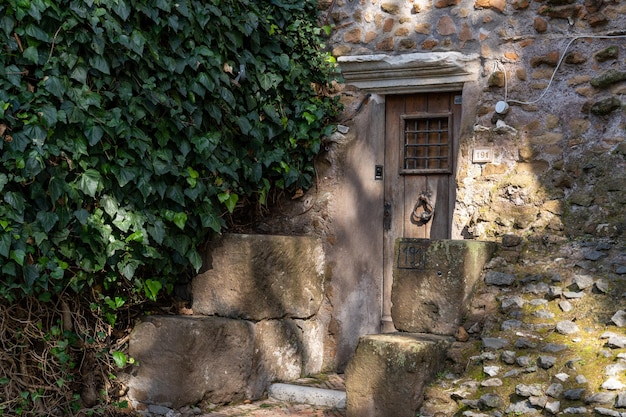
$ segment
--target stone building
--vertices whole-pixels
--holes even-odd
[[[220,261],[194,281],[194,314],[219,317],[212,322],[185,321],[185,326],[202,326],[196,333],[206,335],[192,343],[202,353],[211,328],[246,352],[236,353],[254,365],[236,364],[235,369],[258,382],[228,390],[223,399],[232,399],[234,394],[257,398],[270,380],[286,380],[322,371],[344,371],[362,335],[393,331],[392,290],[394,265],[418,263],[415,250],[396,246],[399,238],[475,240],[511,244],[519,251],[529,244],[549,251],[574,239],[624,242],[626,223],[626,124],[624,96],[626,89],[626,3],[616,0],[320,0],[321,24],[333,27],[327,45],[338,63],[343,80],[335,88],[345,106],[336,131],[325,143],[325,149],[316,159],[317,184],[303,196],[292,200],[256,228],[259,235],[305,235],[316,239],[306,251],[314,254],[311,270],[317,271],[306,285],[273,293],[282,284],[268,266],[240,265],[243,258],[278,259],[275,263],[298,265],[299,250],[292,253],[263,239],[255,244],[233,238],[214,250]],[[153,388],[142,381],[159,380],[159,375],[147,375],[134,386],[138,400]],[[249,276],[260,283],[257,289],[245,284],[245,301],[227,298],[240,293]],[[194,396],[168,400],[175,403],[196,400],[215,388],[205,387]],[[227,270],[241,270],[241,284],[218,275]],[[269,294],[281,302],[278,310],[266,302]],[[143,332],[158,332],[158,326],[149,323]],[[242,327],[234,337],[224,329]],[[172,394],[176,384],[164,387],[162,392]],[[134,355],[142,356],[141,343],[137,342]],[[148,344],[157,363],[160,353]],[[246,323],[230,326],[224,319]],[[294,293],[294,298],[281,298],[283,293]],[[184,326],[178,322],[170,324],[172,329]],[[232,265],[227,259],[236,252]]]

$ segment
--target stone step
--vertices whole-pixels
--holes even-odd
[[[347,396],[346,405],[348,417],[359,417],[363,416],[374,417],[414,417],[422,404],[425,387],[444,366],[446,351],[453,341],[452,337],[412,333],[389,333],[364,336],[360,338],[355,355],[346,368],[346,390]]]
[[[134,407],[144,404],[156,404],[175,408],[205,400],[218,404],[262,398],[272,380],[290,381],[298,379],[302,373],[303,353],[299,347],[300,337],[295,324],[291,325],[289,321],[268,320],[261,322],[202,316],[148,316],[135,326],[129,341],[129,352],[139,365],[129,377],[129,398]]]
[[[279,401],[329,407],[338,408],[342,409],[346,407],[346,392],[344,391],[321,388],[292,384],[280,383],[275,383],[270,385],[268,392],[269,397]]]

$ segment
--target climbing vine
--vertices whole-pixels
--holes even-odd
[[[334,62],[323,50],[323,29],[317,26],[316,2],[304,0],[152,0],[4,0],[0,6],[0,305],[17,309],[26,321],[32,309],[23,307],[37,305],[36,311],[58,311],[61,301],[83,299],[72,304],[94,316],[91,334],[82,322],[81,334],[76,333],[76,323],[40,319],[28,330],[63,367],[63,372],[45,371],[61,382],[85,346],[99,346],[96,356],[107,353],[107,364],[127,365],[123,352],[110,349],[112,335],[101,330],[103,325],[114,326],[122,310],[170,291],[179,276],[197,271],[203,265],[198,247],[228,225],[224,217],[247,205],[264,205],[272,191],[294,192],[310,187],[315,179],[313,160],[324,138],[333,132],[330,121],[338,109],[338,101],[326,93],[334,77]],[[41,407],[45,392],[34,388],[37,377],[15,388],[23,397],[19,408]],[[23,351],[25,334],[14,328],[2,341],[6,352]],[[0,375],[0,385],[8,384],[18,373]],[[9,369],[11,358],[3,357],[2,369]],[[77,410],[80,398],[65,402]],[[59,391],[70,385],[57,381]]]
[[[227,0],[170,2],[166,0],[149,2],[130,0],[10,0],[0,5],[2,45],[0,84],[0,256],[3,281],[0,295],[10,301],[26,293],[46,299],[70,286],[76,292],[101,280],[106,290],[119,287],[138,289],[151,299],[179,273],[202,266],[197,247],[212,232],[218,233],[225,227],[224,213],[232,212],[241,200],[264,202],[271,188],[294,190],[310,186],[314,178],[312,159],[318,152],[322,138],[330,133],[329,117],[336,111],[336,101],[319,93],[331,80],[333,65],[320,48],[320,29],[315,26],[315,3],[300,0],[268,1]]]

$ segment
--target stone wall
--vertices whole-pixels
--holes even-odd
[[[476,82],[466,83],[463,90],[464,124],[461,129],[457,176],[458,190],[454,224],[456,237],[495,239],[507,233],[544,237],[592,235],[600,237],[621,237],[626,223],[624,215],[626,172],[624,158],[626,151],[623,95],[626,91],[626,40],[623,29],[626,25],[626,4],[618,1],[586,0],[556,0],[540,1],[518,0],[417,0],[395,1],[383,0],[337,1],[321,0],[320,6],[334,28],[330,40],[333,56],[348,56],[374,54],[396,55],[425,52],[459,52],[467,55],[478,54],[482,64]],[[472,148],[489,146],[493,151],[493,162],[478,164],[472,162]],[[510,107],[504,116],[494,112],[497,101],[507,101]]]
[[[214,403],[259,399],[264,395],[270,383],[277,381],[289,381],[321,372],[324,366],[325,344],[330,314],[325,289],[325,256],[317,238],[310,236],[294,236],[226,234],[214,241],[206,254],[206,270],[194,278],[192,283],[193,303],[188,315],[148,316],[135,326],[130,338],[129,353],[140,365],[128,376],[129,398],[135,408],[141,409],[153,404],[177,407],[197,403],[202,400]]]

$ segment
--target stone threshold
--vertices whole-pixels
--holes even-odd
[[[268,395],[271,399],[291,403],[307,404],[317,406],[321,406],[342,409],[346,409],[346,394],[345,390],[341,390],[322,388],[312,386],[298,385],[294,383],[275,383],[270,385],[268,391]]]

